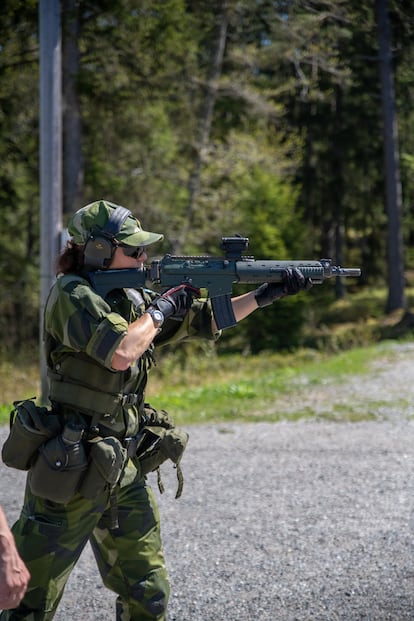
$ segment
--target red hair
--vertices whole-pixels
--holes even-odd
[[[63,251],[58,257],[56,261],[56,275],[60,274],[64,274],[81,271],[84,265],[84,244],[76,244],[70,240],[67,241],[65,249]]]

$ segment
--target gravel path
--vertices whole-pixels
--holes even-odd
[[[183,461],[185,484],[182,499],[175,500],[175,471],[168,466],[162,467],[166,493],[159,497],[166,556],[172,584],[169,621],[406,621],[414,619],[414,530],[412,525],[414,470],[414,344],[392,346],[389,355],[373,365],[369,376],[351,378],[344,386],[330,385],[297,388],[300,404],[321,413],[332,407],[348,407],[377,414],[377,421],[354,423],[311,421],[234,425],[228,424],[190,427],[190,442]],[[102,586],[88,546],[71,577],[55,620],[104,621],[114,620],[114,595]],[[0,465],[0,499],[11,522],[17,517],[23,492],[24,474]],[[277,409],[288,411],[296,399],[277,403]],[[8,430],[0,427],[0,441]]]

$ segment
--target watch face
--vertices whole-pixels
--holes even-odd
[[[152,308],[151,309],[147,311],[151,316],[153,320],[154,324],[155,327],[160,328],[162,325],[165,319],[163,314],[160,310]]]

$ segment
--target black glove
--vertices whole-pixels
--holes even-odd
[[[181,284],[166,291],[151,303],[151,306],[161,311],[166,319],[173,316],[178,317],[184,317],[190,308],[194,297],[200,297],[200,290],[187,284]]]
[[[255,295],[256,300],[259,307],[265,307],[277,300],[288,295],[294,295],[303,290],[309,290],[312,286],[312,282],[310,278],[305,278],[300,270],[296,268],[287,268],[285,271],[282,282],[278,283],[264,283],[256,290]]]

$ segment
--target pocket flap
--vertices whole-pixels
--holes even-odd
[[[126,460],[126,451],[115,437],[106,437],[104,438],[100,438],[92,442],[90,457],[99,473],[106,481],[112,485],[116,483],[121,473],[124,464]]]

